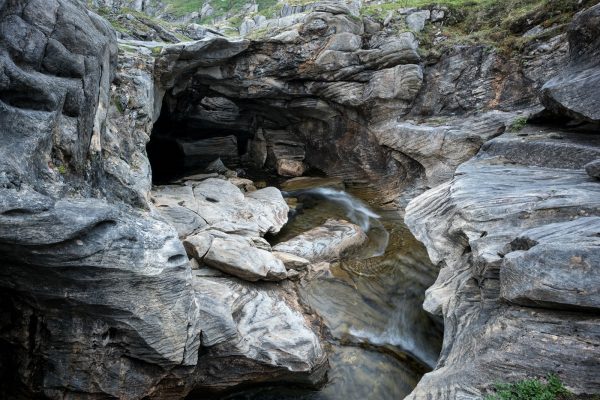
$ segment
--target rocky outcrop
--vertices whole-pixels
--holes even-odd
[[[600,122],[600,44],[599,40],[600,20],[600,5],[596,5],[588,10],[577,15],[572,23],[569,33],[570,51],[569,63],[565,69],[546,83],[541,90],[542,101],[546,107],[556,113],[573,118],[596,122]]]
[[[508,134],[506,128],[539,110],[538,90],[566,60],[566,36],[557,35],[544,44],[530,44],[530,57],[517,64],[484,46],[457,46],[423,64],[413,32],[395,33],[339,4],[325,1],[279,19],[261,40],[226,39],[196,27],[185,28],[202,40],[172,44],[123,40],[118,43],[110,25],[75,0],[0,2],[0,137],[0,244],[1,272],[0,368],[2,397],[49,397],[182,398],[190,392],[216,392],[258,383],[291,383],[314,387],[323,382],[327,361],[320,328],[333,338],[332,364],[353,356],[373,363],[392,357],[389,368],[407,378],[402,393],[410,391],[419,373],[435,363],[437,348],[422,341],[437,328],[417,307],[418,289],[399,284],[407,276],[429,285],[428,264],[404,254],[401,275],[389,274],[389,281],[357,278],[394,264],[346,259],[345,255],[368,239],[356,224],[332,221],[271,248],[264,235],[277,233],[287,221],[289,208],[277,188],[260,189],[228,168],[267,168],[283,176],[295,176],[317,169],[392,209],[421,194],[407,206],[406,221],[441,271],[425,299],[425,309],[444,318],[446,341],[436,369],[422,380],[411,397],[478,398],[498,377],[514,379],[556,372],[574,393],[598,392],[598,325],[598,159],[597,125],[555,129],[536,125]],[[542,103],[553,115],[597,124],[598,6],[576,16],[571,29],[569,64],[542,88]],[[400,14],[403,22],[416,30],[444,18],[444,9],[427,9]],[[148,34],[129,38],[175,42],[178,37],[147,20]],[[346,345],[386,347],[390,354],[372,354]],[[151,189],[150,177],[170,182],[194,172],[194,176]],[[396,392],[382,384],[376,391],[384,397]],[[400,360],[410,360],[419,366],[408,371]],[[196,173],[220,156],[207,173]],[[339,301],[338,293],[349,299],[350,306]]]
[[[326,358],[319,339],[292,293],[285,287],[251,286],[232,277],[206,276],[206,266],[192,274],[186,251],[179,238],[209,225],[217,232],[239,232],[257,239],[267,231],[276,231],[287,221],[287,207],[278,191],[271,188],[244,195],[233,183],[221,189],[211,180],[167,196],[165,211],[150,202],[150,167],[144,151],[155,119],[156,94],[153,46],[134,42],[122,43],[118,50],[115,35],[108,23],[73,0],[39,1],[1,3],[0,16],[3,41],[0,45],[0,59],[3,66],[0,81],[0,130],[4,136],[0,166],[0,228],[2,305],[0,363],[2,397],[45,396],[51,398],[79,396],[126,398],[182,398],[193,388],[221,389],[254,380],[267,372],[275,382],[290,381],[313,385],[322,380]],[[200,215],[177,204],[185,199],[198,208],[195,198],[210,209]],[[277,268],[270,276],[285,277],[285,268],[280,260],[270,255],[269,263]],[[225,374],[214,374],[222,359],[237,365]],[[241,203],[235,211],[217,204],[223,198]],[[266,313],[281,316],[267,322],[255,316]],[[201,242],[189,240],[199,257]],[[262,255],[257,246],[269,245],[260,241],[251,248]],[[261,334],[266,328],[273,336]]]
[[[83,392],[93,395],[140,397],[146,395],[173,369],[196,365],[200,331],[187,257],[173,229],[150,211],[144,193],[150,186],[146,157],[134,172],[136,155],[144,154],[138,143],[145,105],[131,104],[139,112],[140,120],[129,119],[126,127],[132,135],[114,136],[105,122],[111,103],[109,92],[117,60],[117,48],[114,33],[106,22],[74,1],[62,0],[38,2],[33,1],[4,3],[0,7],[3,40],[0,46],[2,73],[0,130],[4,138],[0,165],[2,210],[0,218],[0,243],[3,262],[1,276],[3,311],[12,317],[2,319],[2,373],[14,386],[2,388],[57,398]],[[143,81],[146,72],[134,70],[118,75],[122,80],[136,74]],[[130,372],[118,382],[114,378],[124,369]],[[73,366],[83,364],[95,367],[82,369]],[[143,304],[137,297],[137,291],[144,294]],[[26,370],[39,371],[34,374],[19,373]],[[149,363],[156,368],[148,374]]]
[[[437,282],[426,292],[425,309],[444,316],[446,341],[435,371],[425,376],[413,394],[412,399],[435,391],[442,398],[454,397],[479,398],[482,390],[494,381],[500,368],[513,379],[543,375],[551,371],[559,374],[570,389],[576,392],[598,392],[597,376],[592,365],[597,358],[597,318],[589,312],[596,296],[593,287],[598,285],[595,269],[597,227],[593,215],[598,215],[600,186],[589,178],[582,168],[591,159],[595,159],[600,151],[598,137],[562,131],[559,139],[548,139],[548,131],[532,133],[524,138],[506,135],[488,142],[477,157],[459,167],[454,178],[414,199],[406,209],[406,221],[419,240],[426,244],[431,259],[441,267]]]
[[[476,157],[458,166],[453,178],[418,196],[407,205],[405,219],[415,236],[426,245],[431,260],[440,266],[437,282],[426,291],[425,309],[444,318],[444,345],[435,370],[425,375],[409,398],[481,398],[496,379],[511,381],[557,373],[570,390],[576,393],[598,393],[598,320],[596,312],[598,278],[596,274],[599,197],[600,186],[592,179],[600,148],[597,126],[564,129],[541,125],[515,129],[484,144]],[[591,37],[582,38],[580,34],[598,26],[591,23],[598,10],[596,6],[576,16],[569,34],[572,61],[561,71],[555,66],[542,73],[539,61],[530,62],[524,73],[539,81],[550,73],[559,73],[541,88],[541,98],[544,105],[557,116],[593,121],[585,111],[594,101],[594,95],[584,92],[596,86],[594,71],[596,58],[585,58],[597,51],[598,46]],[[394,134],[381,135],[385,143],[403,143],[408,140],[393,142]],[[501,129],[484,140],[502,133]],[[413,147],[409,138],[407,151]],[[491,119],[487,128],[494,127]]]

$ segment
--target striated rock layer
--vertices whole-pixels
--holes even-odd
[[[600,336],[598,310],[600,211],[600,186],[594,178],[594,165],[600,156],[600,138],[597,125],[581,124],[579,128],[562,129],[532,125],[515,134],[505,134],[484,144],[477,156],[458,167],[453,178],[413,199],[406,208],[406,221],[416,237],[426,245],[430,258],[441,267],[436,283],[427,290],[424,308],[443,317],[445,326],[443,350],[435,370],[424,377],[409,398],[480,398],[500,376],[505,382],[556,373],[571,391],[578,394],[600,393]],[[599,87],[595,77],[600,71],[588,56],[598,52],[598,42],[580,37],[596,31],[600,4],[576,16],[569,33],[571,62],[541,89],[542,100],[555,115],[585,121],[593,120],[594,94],[581,98],[580,84],[595,93]],[[578,84],[564,84],[571,79]]]
[[[427,310],[444,317],[445,327],[444,347],[435,371],[425,376],[413,394],[412,399],[435,392],[437,398],[478,398],[501,374],[506,381],[556,372],[569,388],[578,393],[598,393],[599,320],[594,310],[597,299],[598,231],[597,217],[600,213],[600,186],[584,172],[583,165],[600,154],[600,138],[566,131],[561,139],[553,140],[537,136],[523,139],[508,134],[489,142],[476,158],[460,166],[452,180],[426,192],[409,203],[406,212],[406,222],[418,239],[426,245],[431,259],[442,267],[436,283],[428,289],[424,305]]]
[[[130,40],[117,42],[112,26],[75,0],[0,1],[0,306],[0,395],[7,398],[181,398],[190,393],[219,392],[247,384],[294,383],[315,387],[323,380],[327,363],[316,316],[307,315],[289,278],[310,270],[309,261],[334,260],[366,239],[356,225],[334,221],[271,249],[263,235],[277,232],[287,221],[288,207],[277,188],[260,189],[220,164],[211,164],[215,171],[151,190],[151,164],[155,179],[172,180],[205,167],[218,156],[229,167],[270,169],[284,176],[301,175],[311,167],[371,193],[377,203],[400,207],[407,203],[406,222],[441,269],[436,283],[428,290],[424,308],[445,318],[444,347],[436,369],[420,382],[411,398],[478,398],[497,379],[516,379],[556,372],[574,393],[599,393],[598,224],[600,189],[598,178],[598,5],[576,16],[569,33],[528,45],[532,57],[518,65],[483,46],[453,47],[428,66],[422,63],[414,33],[389,33],[373,21],[358,18],[342,5],[325,1],[262,40],[230,40],[213,34],[197,41],[171,44]],[[504,133],[514,120],[540,110],[540,103],[548,109],[537,118],[568,118],[578,129],[531,127],[517,133]],[[441,17],[423,9],[406,21],[417,30]],[[354,357],[350,349],[337,349],[332,361]],[[420,356],[432,363],[433,353]]]

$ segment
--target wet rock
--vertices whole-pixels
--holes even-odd
[[[245,239],[237,239],[232,236],[225,238],[213,238],[210,248],[202,260],[207,264],[229,274],[249,281],[266,280],[281,280],[287,277],[286,270],[283,262],[267,251],[252,247]]]
[[[297,177],[303,175],[306,169],[305,164],[301,161],[295,160],[279,159],[276,164],[276,168],[278,175],[286,177]]]
[[[287,191],[292,191],[322,187],[332,188],[338,190],[344,190],[345,188],[344,182],[340,179],[336,178],[329,178],[307,177],[298,177],[287,180],[281,184],[281,188]]]
[[[308,231],[289,240],[278,244],[273,247],[274,251],[292,254],[306,259],[311,262],[330,261],[338,260],[344,257],[345,254],[360,247],[367,239],[366,235],[358,226],[346,221],[329,219],[325,224],[321,226]]]

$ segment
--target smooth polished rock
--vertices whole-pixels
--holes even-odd
[[[318,336],[312,329],[289,285],[266,283],[260,285],[215,277],[207,277],[195,280],[194,286],[197,292],[202,294],[200,304],[209,299],[224,308],[224,314],[229,316],[227,325],[232,328],[225,329],[215,326],[209,338],[211,343],[219,342],[209,348],[199,357],[198,366],[195,372],[196,391],[192,395],[205,393],[206,389],[221,390],[247,382],[275,383],[280,382],[294,383],[312,387],[322,382],[326,368],[326,354]],[[205,303],[213,314],[217,311]],[[223,334],[230,331],[228,337]]]
[[[599,357],[598,318],[592,311],[598,307],[597,239],[600,186],[582,170],[582,166],[597,157],[596,153],[600,148],[594,136],[565,131],[551,139],[533,126],[528,137],[506,134],[487,143],[477,157],[459,166],[453,179],[422,194],[408,204],[405,220],[415,236],[426,245],[430,258],[441,267],[436,283],[426,291],[425,308],[444,317],[445,339],[441,357],[435,370],[426,375],[409,398],[415,399],[435,391],[439,398],[461,397],[474,398],[483,394],[500,370],[514,380],[555,372],[574,393],[599,392],[598,373],[587,365]]]
[[[187,254],[198,262],[202,261],[202,260],[207,253],[211,246],[213,238],[211,235],[205,232],[201,232],[199,233],[193,234],[186,237],[182,242]]]
[[[311,262],[332,261],[341,259],[350,252],[356,249],[366,242],[367,238],[366,234],[356,225],[346,221],[329,219],[322,226],[312,229],[289,240],[278,244],[273,247],[273,251],[287,253],[307,259]]]
[[[303,175],[306,170],[306,166],[302,161],[294,160],[279,159],[276,164],[276,168],[278,175],[286,177],[298,177]]]
[[[155,187],[152,193],[153,202],[157,205],[158,211],[178,227],[180,237],[184,237],[201,228],[209,227],[225,232],[242,234],[251,237],[257,237],[268,232],[276,234],[287,221],[287,213],[289,209],[279,190],[272,187],[244,193],[234,184],[224,179],[214,178],[209,178],[201,181],[189,181],[189,185],[168,185]]]
[[[592,310],[600,308],[600,253],[598,249],[600,242],[600,217],[582,217],[571,221],[544,225],[521,233],[508,247],[511,251],[504,258],[500,272],[500,295],[511,302],[531,306],[538,306],[553,309],[588,309]]]
[[[230,236],[226,238],[213,238],[210,248],[202,260],[207,264],[229,274],[248,281],[267,280],[281,280],[287,277],[286,270],[283,262],[267,251],[251,246],[246,239]]]
[[[288,269],[299,270],[303,270],[307,269],[307,268],[310,263],[310,261],[304,258],[289,253],[274,251],[272,254],[283,262],[287,270]]]

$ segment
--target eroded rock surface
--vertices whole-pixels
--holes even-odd
[[[442,398],[457,396],[479,398],[481,390],[492,382],[500,368],[513,379],[543,375],[551,371],[557,373],[569,388],[577,393],[598,391],[596,367],[598,358],[598,318],[588,311],[596,307],[598,278],[597,273],[597,216],[600,212],[600,186],[585,173],[582,167],[600,152],[599,137],[585,133],[561,132],[558,139],[548,139],[548,131],[537,132],[533,126],[530,136],[522,138],[507,134],[487,143],[477,157],[459,167],[454,178],[414,199],[407,208],[406,221],[418,239],[425,243],[431,259],[441,267],[437,282],[426,292],[425,309],[444,316],[446,341],[435,371],[426,375],[412,395],[414,399],[434,391]]]
[[[577,15],[572,23],[569,33],[570,51],[569,63],[563,70],[544,85],[541,92],[544,105],[557,113],[580,119],[600,122],[600,43],[599,39],[600,27],[600,5],[596,5],[588,10]]]
[[[296,256],[304,258],[312,262],[333,261],[341,259],[350,252],[361,246],[367,239],[366,235],[359,226],[343,220],[337,220],[329,219],[326,223],[319,227],[312,229],[289,240],[275,245],[273,249],[278,252],[289,253]]]
[[[411,398],[477,398],[498,378],[512,380],[556,372],[574,393],[598,392],[598,218],[599,202],[597,125],[579,126],[580,132],[533,127],[502,135],[516,121],[539,110],[538,88],[542,103],[555,117],[598,123],[598,6],[577,15],[568,33],[526,43],[527,57],[519,64],[484,46],[454,46],[434,60],[421,61],[414,33],[384,31],[394,15],[382,22],[357,17],[356,7],[330,2],[290,8],[273,21],[245,20],[247,32],[264,25],[273,33],[259,40],[229,39],[189,24],[182,30],[200,40],[173,44],[179,37],[135,15],[121,22],[148,27],[118,42],[110,25],[75,0],[0,1],[0,251],[2,396],[153,398],[182,398],[190,392],[217,391],[255,383],[318,385],[323,379],[327,359],[317,328],[321,324],[300,305],[292,277],[303,286],[303,301],[321,312],[325,326],[336,339],[399,348],[424,365],[433,365],[437,348],[424,349],[418,338],[436,329],[429,319],[400,338],[389,334],[385,321],[399,326],[397,310],[410,303],[382,283],[394,304],[385,304],[368,289],[382,282],[351,282],[344,269],[310,262],[339,259],[367,238],[354,224],[333,222],[272,248],[262,236],[278,232],[287,221],[288,206],[277,189],[256,187],[227,168],[151,189],[149,153],[154,175],[172,181],[220,156],[227,167],[266,168],[291,177],[316,168],[392,209],[433,187],[410,203],[406,221],[441,268],[436,284],[426,293],[425,309],[445,318],[445,344],[436,369],[421,381]],[[368,365],[386,360],[388,368],[407,378],[400,387],[378,386],[374,396],[404,396],[414,384],[418,375],[390,356],[340,347],[333,350],[332,364],[359,357]],[[397,16],[415,30],[444,19],[449,9],[405,10]],[[330,293],[341,293],[373,310],[358,316]],[[428,263],[413,261],[403,275],[429,277]],[[374,338],[364,333],[373,321],[380,329]],[[158,162],[152,156],[168,152],[172,163]],[[420,313],[404,314],[412,327]],[[368,295],[358,296],[354,287],[362,286]]]

